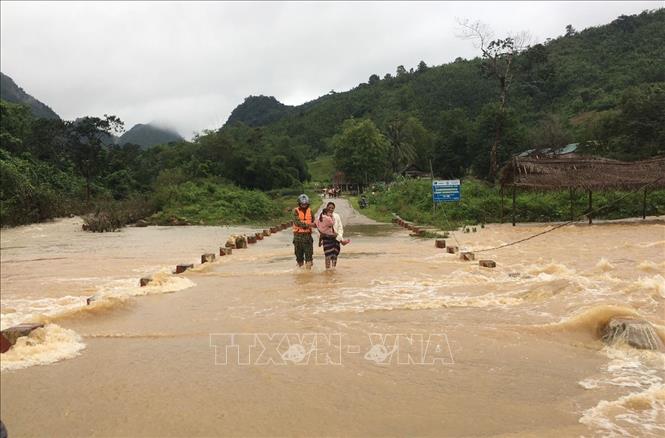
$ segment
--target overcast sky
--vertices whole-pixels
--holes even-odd
[[[381,77],[401,64],[410,69],[423,59],[428,65],[440,65],[458,57],[471,58],[478,54],[471,41],[460,40],[457,19],[482,20],[494,29],[498,37],[508,32],[529,30],[538,42],[561,35],[568,23],[579,29],[608,23],[621,14],[633,14],[665,6],[665,1],[643,2],[338,2],[315,3],[297,2],[117,2],[1,2],[1,69],[27,92],[48,105],[66,120],[86,115],[116,114],[125,122],[126,130],[137,123],[158,122],[172,126],[189,139],[193,132],[220,127],[247,95],[272,95],[285,104],[300,104],[331,91],[347,91],[377,72]]]

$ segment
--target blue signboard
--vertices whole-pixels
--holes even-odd
[[[453,202],[460,201],[461,197],[460,180],[438,180],[432,182],[432,186],[433,200],[435,203],[442,202]]]

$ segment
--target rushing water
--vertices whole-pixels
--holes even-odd
[[[665,226],[659,222],[569,226],[515,246],[482,254],[498,263],[495,269],[482,268],[435,247],[432,241],[410,237],[402,228],[363,221],[340,200],[337,210],[352,221],[346,228],[352,244],[344,247],[336,272],[324,272],[321,248],[315,248],[315,268],[310,272],[295,269],[289,230],[182,275],[170,274],[176,263],[197,263],[202,253],[215,252],[229,234],[250,232],[250,228],[194,227],[128,228],[119,233],[85,234],[76,218],[2,231],[2,328],[24,321],[40,321],[47,324],[2,356],[2,419],[12,436],[75,435],[121,436],[204,435],[264,436],[269,435],[373,435],[662,436],[665,432],[665,354],[602,345],[597,330],[613,315],[634,315],[651,321],[665,340]],[[543,231],[545,226],[490,225],[473,233],[457,233],[461,247],[477,251]],[[155,273],[155,283],[140,289],[138,278]],[[85,299],[94,294],[98,299],[86,307]]]

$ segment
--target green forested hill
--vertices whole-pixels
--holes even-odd
[[[534,45],[516,57],[514,64],[515,77],[509,92],[508,105],[511,130],[506,146],[509,151],[525,149],[552,141],[562,143],[569,141],[596,140],[608,134],[608,117],[621,110],[627,94],[639,95],[648,100],[647,105],[660,107],[665,78],[665,8],[632,16],[621,16],[609,24],[580,31],[568,28],[563,36]],[[381,79],[374,74],[368,81],[347,92],[329,94],[318,99],[282,112],[278,120],[270,122],[276,113],[262,119],[263,105],[254,105],[250,99],[241,104],[244,122],[251,121],[253,126],[262,125],[271,133],[290,136],[297,144],[309,145],[312,157],[331,152],[329,140],[339,131],[343,121],[349,118],[369,118],[385,133],[390,120],[415,117],[433,137],[432,159],[446,149],[452,149],[464,168],[470,165],[474,151],[483,150],[493,130],[491,121],[499,90],[496,79],[483,73],[481,58],[466,60],[458,59],[454,62],[441,66],[427,67],[423,62],[414,71],[399,66],[395,75],[387,75]],[[653,147],[633,146],[633,159],[654,153]],[[461,128],[467,132],[464,139],[451,140]],[[631,148],[620,151],[623,158],[631,158]],[[228,124],[232,124],[237,118],[230,118]]]
[[[232,125],[236,123],[243,123],[252,127],[263,126],[276,121],[280,119],[287,114],[292,107],[282,104],[278,100],[271,96],[262,96],[250,96],[246,98],[244,102],[235,108],[229,117],[226,123],[228,125]]]
[[[138,145],[145,148],[161,144],[166,144],[172,142],[179,142],[184,140],[182,136],[175,131],[170,129],[158,127],[150,124],[137,124],[121,135],[116,141],[116,144],[123,145],[128,143]]]

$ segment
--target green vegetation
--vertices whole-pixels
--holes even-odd
[[[72,122],[34,118],[26,106],[0,101],[0,168],[2,179],[0,220],[2,225],[15,225],[45,220],[65,214],[91,212],[90,229],[109,230],[138,219],[137,211],[145,217],[155,213],[154,221],[162,223],[173,217],[189,223],[234,223],[282,217],[280,196],[290,196],[292,200],[305,189],[302,183],[310,179],[302,147],[291,143],[287,137],[265,137],[263,129],[238,125],[218,131],[207,132],[192,141],[158,146],[145,150],[136,145],[106,145],[104,140],[122,127],[122,123],[116,116],[86,117]],[[129,207],[137,199],[144,199],[144,208]],[[270,198],[258,190],[273,194]]]
[[[501,193],[497,188],[479,180],[469,179],[462,182],[462,201],[439,204],[435,213],[432,207],[431,180],[402,179],[383,189],[378,186],[367,192],[369,207],[361,211],[371,218],[385,222],[391,221],[393,212],[406,220],[422,224],[434,225],[445,230],[455,229],[464,225],[501,222]],[[568,190],[551,192],[518,191],[516,198],[516,222],[568,221],[571,217],[570,196]],[[600,219],[612,219],[641,216],[643,192],[630,193],[619,191],[593,192],[593,210],[602,209],[592,217]],[[665,215],[665,190],[657,190],[648,193],[647,215]],[[576,193],[573,197],[573,211],[577,218],[586,213],[588,208],[588,199],[585,193]],[[511,222],[512,197],[510,193],[505,193],[503,222]],[[357,198],[353,198],[354,208],[358,209]]]
[[[158,224],[166,225],[182,223],[207,225],[218,224],[237,224],[249,222],[263,223],[286,216],[281,203],[270,198],[265,193],[254,190],[244,190],[230,184],[222,185],[209,180],[200,180],[196,182],[189,181],[179,184],[161,186],[155,193],[155,198],[159,212],[152,216],[149,221]]]
[[[334,164],[333,157],[329,156],[321,156],[314,160],[308,161],[307,164],[309,171],[311,175],[311,181],[329,184],[332,176],[335,170],[335,166]]]
[[[428,66],[421,62],[415,70],[398,66],[396,74],[372,75],[368,81],[347,92],[332,92],[313,101],[282,111],[279,120],[264,123],[267,135],[286,135],[296,144],[306,145],[310,158],[335,154],[335,145],[330,139],[344,131],[343,123],[350,118],[370,120],[391,143],[384,179],[389,179],[400,164],[415,163],[421,171],[429,171],[429,159],[437,177],[462,177],[469,174],[491,180],[490,155],[495,148],[499,167],[513,154],[536,147],[560,147],[572,142],[586,144],[589,151],[614,158],[634,160],[665,153],[665,113],[664,109],[665,71],[662,67],[662,45],[657,42],[665,40],[665,8],[630,16],[621,16],[608,25],[590,28],[579,32],[568,25],[562,36],[521,50],[517,47],[505,47],[507,38],[496,40],[495,50],[470,60],[460,58],[446,65]],[[416,157],[412,156],[412,148],[395,135],[395,121],[413,120],[424,129],[415,143]],[[498,85],[503,74],[501,63],[512,58],[509,90]],[[243,107],[247,122],[256,120],[263,108],[246,101]],[[364,175],[355,175],[356,183],[364,183]],[[498,69],[492,67],[495,60],[499,63]],[[345,163],[335,162],[342,170]],[[237,117],[233,123],[246,120]]]
[[[287,216],[298,193],[326,184],[335,169],[343,171],[348,182],[366,186],[381,182],[389,188],[372,196],[368,215],[379,218],[393,211],[420,223],[444,224],[443,210],[432,215],[429,183],[399,180],[402,170],[413,167],[441,178],[464,178],[463,202],[444,207],[449,218],[458,223],[499,221],[501,200],[493,184],[495,171],[514,154],[532,148],[557,148],[574,141],[582,145],[579,151],[618,159],[633,160],[665,154],[665,72],[660,41],[665,40],[665,8],[630,16],[621,16],[609,24],[578,32],[568,25],[563,36],[524,48],[508,37],[488,42],[475,58],[432,67],[421,61],[415,69],[398,66],[394,74],[374,75],[348,92],[332,93],[293,108],[268,96],[250,96],[234,110],[226,125],[218,130],[204,132],[190,141],[179,141],[142,150],[138,145],[108,145],[108,140],[124,126],[116,116],[86,117],[73,121],[37,118],[27,105],[0,101],[1,226],[28,223],[71,213],[92,213],[104,230],[144,216],[157,223],[235,223]],[[566,220],[570,213],[567,193],[521,193],[518,197],[518,221]],[[602,214],[606,217],[640,215],[639,194]],[[662,193],[651,194],[649,213],[662,212]],[[601,206],[620,193],[594,194],[594,205]],[[585,210],[586,202],[581,194],[574,205],[577,212]],[[3,75],[3,87],[17,92]],[[22,96],[17,102],[30,104],[34,98]]]

